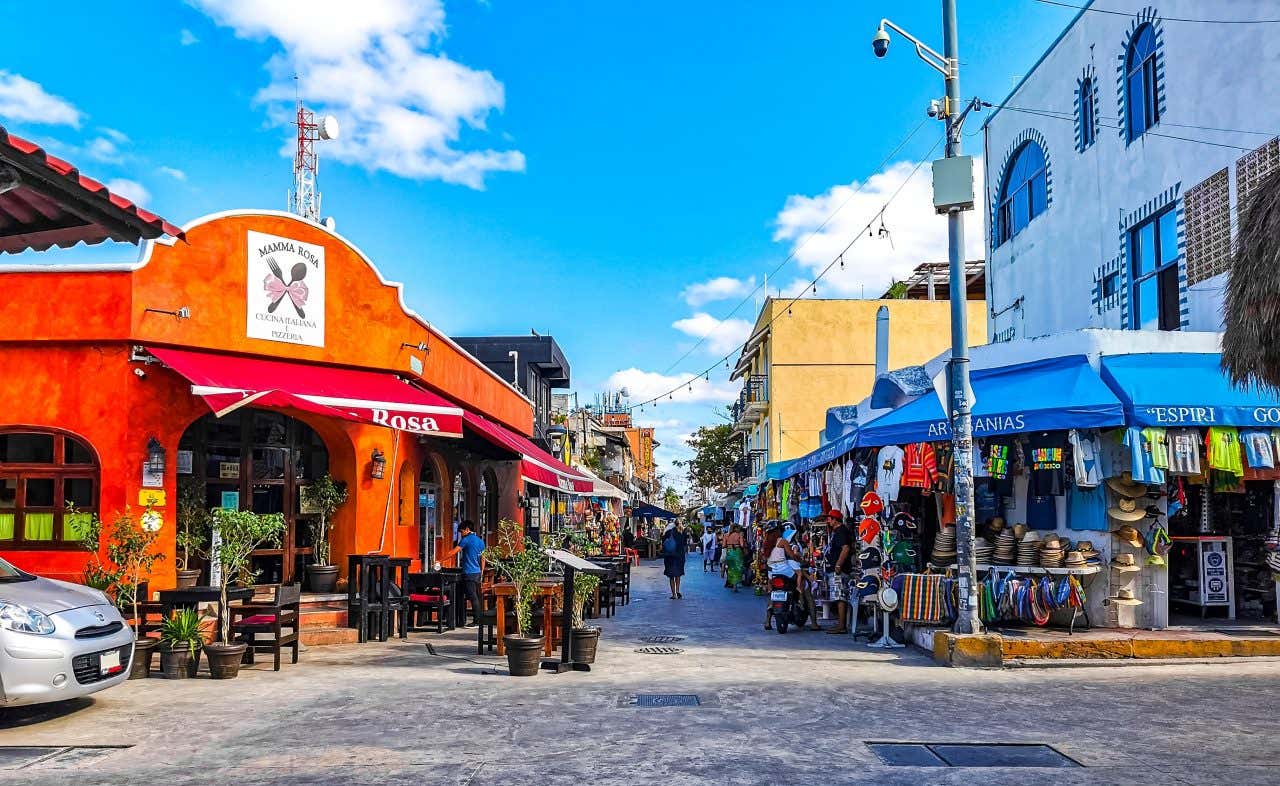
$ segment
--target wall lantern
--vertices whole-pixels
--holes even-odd
[[[162,445],[156,437],[152,436],[149,440],[147,446],[147,468],[151,474],[164,474],[166,461],[165,457],[166,453]]]
[[[372,479],[383,479],[386,467],[386,460],[385,455],[380,449],[376,448],[372,451],[370,467],[370,471]]]

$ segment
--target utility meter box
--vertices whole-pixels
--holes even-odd
[[[944,214],[954,209],[969,210],[974,207],[975,198],[974,194],[973,157],[969,156],[936,159],[932,165],[934,204],[937,213]]]

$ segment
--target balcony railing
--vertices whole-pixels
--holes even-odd
[[[732,406],[732,413],[735,429],[739,431],[749,431],[752,426],[768,408],[768,377],[763,375],[753,375],[746,378],[738,399]]]
[[[734,467],[735,476],[739,481],[757,477],[764,471],[767,460],[767,450],[756,449],[750,451],[736,461]]]

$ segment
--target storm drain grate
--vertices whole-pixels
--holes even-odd
[[[640,654],[655,655],[676,655],[681,654],[685,651],[679,647],[665,646],[647,646],[636,649],[635,652]]]
[[[11,770],[31,768],[63,768],[76,767],[115,752],[133,746],[121,745],[119,746],[0,746],[0,770]]]
[[[668,707],[691,707],[700,706],[701,702],[699,696],[691,694],[637,694],[632,697],[631,706],[653,708]]]
[[[1082,766],[1050,745],[1013,743],[920,743],[866,742],[867,746],[886,764],[892,766],[996,768],[1032,767],[1037,768],[1072,768]]]
[[[682,635],[652,635],[644,638],[642,641],[650,644],[668,644],[683,641],[686,637]]]

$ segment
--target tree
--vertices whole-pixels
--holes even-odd
[[[743,456],[742,442],[733,432],[731,424],[699,427],[687,441],[688,446],[694,451],[694,457],[676,463],[685,468],[690,482],[696,488],[726,488],[732,485],[735,479],[735,465]]]
[[[216,509],[211,511],[214,528],[218,535],[218,545],[214,559],[221,569],[219,584],[221,609],[227,609],[227,587],[237,577],[249,584],[257,576],[251,569],[251,553],[263,545],[279,546],[287,527],[282,514],[256,514],[250,511]],[[222,642],[229,644],[231,615],[225,612],[222,616]]]
[[[1263,181],[1248,206],[1241,204],[1237,250],[1233,258],[1223,305],[1224,328],[1222,366],[1234,383],[1274,391],[1280,390],[1280,169]]]
[[[348,494],[345,482],[336,481],[327,473],[302,489],[301,493],[303,502],[317,512],[316,518],[312,520],[311,529],[313,540],[313,556],[318,567],[329,566],[330,547],[329,534],[332,518],[338,508],[346,502]]]
[[[682,506],[681,498],[678,492],[672,487],[668,486],[663,495],[663,505],[665,509],[675,512]]]

